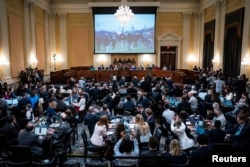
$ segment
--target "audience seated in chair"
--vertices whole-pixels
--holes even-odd
[[[178,138],[180,142],[181,148],[183,150],[185,150],[191,148],[195,146],[195,142],[194,139],[188,137],[186,131],[186,126],[181,119],[178,116],[172,120],[171,125],[171,130]]]
[[[237,122],[238,123],[236,127],[232,129],[227,131],[226,138],[226,139],[231,140],[232,140],[232,146],[233,150],[238,151],[249,151],[250,145],[250,125],[248,121],[247,115],[245,114],[239,113],[236,118]]]
[[[114,165],[121,165],[125,166],[138,164],[138,159],[132,159],[126,158],[129,157],[138,157],[139,155],[139,149],[138,142],[136,138],[134,133],[127,134],[123,131],[121,132],[122,138],[115,144],[114,149],[114,154],[115,158],[116,156],[120,158],[117,158],[113,161]],[[120,150],[119,149],[122,143],[123,141],[123,147],[124,153],[120,152]],[[122,157],[126,157],[125,159],[122,159]]]
[[[147,118],[146,121],[148,123],[150,130],[151,134],[154,134],[155,126],[155,121],[152,109],[148,108],[145,109]]]
[[[191,152],[190,165],[196,167],[210,167],[212,166],[211,162],[212,152],[208,146],[208,139],[206,135],[200,135],[197,137],[197,141],[199,145],[199,147],[195,150],[194,150]]]
[[[92,135],[94,131],[95,126],[98,121],[100,118],[100,117],[95,111],[95,110],[94,106],[89,106],[87,113],[85,117],[84,124],[88,126],[88,128],[90,136],[92,136]]]
[[[21,132],[19,132],[18,139],[18,145],[23,146],[29,146],[31,148],[31,152],[33,157],[38,157],[42,158],[43,152],[42,146],[43,138],[42,136],[39,136],[33,132],[32,132],[34,128],[32,123],[28,123],[26,126],[25,130],[24,130]]]
[[[0,134],[2,134],[6,137],[7,145],[10,145],[11,144],[13,140],[18,138],[18,130],[15,118],[15,116],[11,115],[9,117],[8,115],[6,119],[6,123],[0,130]]]
[[[180,165],[187,164],[188,163],[187,158],[187,154],[181,150],[181,147],[179,141],[176,139],[172,139],[169,146],[169,150],[164,156],[166,159],[166,163],[169,164],[176,165]]]
[[[153,166],[158,166],[160,165],[159,161],[160,163],[159,159],[156,159],[160,156],[160,152],[158,150],[158,139],[156,137],[152,136],[151,136],[149,140],[149,150],[142,152],[140,156],[139,166],[142,167],[148,166],[155,167]]]
[[[207,132],[208,139],[209,145],[210,149],[212,145],[214,143],[223,143],[225,138],[226,132],[223,130],[221,130],[221,122],[218,120],[217,119],[214,123],[213,127],[215,128],[213,128],[211,127]]]

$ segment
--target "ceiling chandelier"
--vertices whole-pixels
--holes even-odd
[[[127,0],[121,0],[121,6],[119,6],[119,7],[114,15],[115,19],[117,19],[120,23],[124,25],[128,22],[133,18],[134,14],[130,8],[131,7],[127,6]]]

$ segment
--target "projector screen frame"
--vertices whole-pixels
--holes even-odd
[[[155,54],[156,52],[156,36],[155,38],[156,30],[156,20],[157,14],[156,12],[157,8],[155,7],[130,7],[133,12],[137,18],[137,19],[144,20],[148,17],[150,19],[153,17],[152,23],[146,23],[145,21],[144,28],[146,29],[140,30],[132,29],[133,27],[132,25],[130,28],[133,31],[128,31],[129,28],[121,24],[114,18],[114,13],[116,12],[117,8],[118,7],[93,7],[93,11],[94,37],[94,51],[93,49],[94,54],[123,54],[121,55],[128,54]],[[98,29],[96,24],[97,17],[102,17],[99,15],[104,15],[106,14],[111,19],[115,20],[117,25],[119,27],[119,31],[115,30],[110,30],[110,32],[106,31],[102,31],[98,30],[99,32],[97,32],[97,28]],[[136,45],[134,40],[133,45],[129,44],[128,40],[127,40],[130,35],[135,33],[140,36],[143,36],[143,40],[144,39],[149,41],[146,41],[141,42],[138,50],[134,50],[134,49]],[[116,37],[118,37],[122,38],[121,36],[126,39],[126,48],[124,47],[123,49],[122,44],[118,44],[120,45],[119,49],[116,42],[115,46],[111,41],[112,38],[118,40]],[[109,41],[106,40],[106,42],[104,45],[104,40],[101,39],[107,39],[104,37],[108,37]],[[147,28],[148,24],[152,25],[154,27]],[[142,19],[138,17],[142,17],[142,16],[146,17]],[[102,40],[97,40],[98,37]],[[99,37],[96,35],[99,33]],[[143,45],[146,48],[142,48]],[[119,42],[121,43],[121,41],[117,41]],[[102,41],[102,45],[100,44]],[[142,41],[142,37],[141,40]]]

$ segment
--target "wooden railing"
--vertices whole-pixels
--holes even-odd
[[[54,72],[51,72],[51,83],[55,84],[58,83],[68,83],[69,79],[72,77],[77,79],[77,81],[80,77],[91,78],[95,78],[95,80],[99,82],[102,81],[106,81],[111,80],[112,76],[116,76],[118,79],[122,77],[123,76],[130,80],[135,76],[140,80],[141,80],[141,78],[146,76],[149,75],[152,77],[161,77],[159,78],[166,77],[171,77],[175,84],[176,83],[184,84],[188,77],[188,81],[194,83],[197,78],[196,73],[193,72],[189,70],[182,70],[184,69],[172,71],[168,70],[167,71],[159,70],[150,70],[152,71],[146,70],[98,70],[92,71],[85,68],[87,67],[75,67],[77,68],[66,69]]]

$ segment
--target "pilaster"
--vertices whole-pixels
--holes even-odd
[[[220,39],[220,34],[219,36],[220,32],[220,9],[221,5],[220,4],[220,0],[217,0],[215,4],[215,26],[214,43],[214,60],[221,60],[223,59],[219,57],[222,57],[223,51],[221,54],[220,49],[220,44],[221,46]],[[214,69],[216,70],[220,67],[217,66],[219,62],[217,62],[213,64]],[[221,64],[221,61],[220,62]]]
[[[66,69],[68,64],[67,63],[67,32],[66,23],[67,17],[67,13],[61,13],[60,15],[59,13],[60,28],[60,32],[61,48],[61,52],[62,60],[61,65],[62,69]]]
[[[49,44],[50,42],[49,58],[51,63],[50,64],[50,71],[53,71],[55,67],[54,68],[54,63],[52,63],[52,60],[54,60],[53,54],[54,56],[56,53],[56,42],[55,27],[55,13],[48,13],[47,15],[49,26],[48,24],[49,28],[49,42],[50,40]]]
[[[218,56],[220,61],[219,62],[219,68],[222,68],[223,64],[223,60],[224,46],[224,40],[225,22],[226,6],[227,0],[222,0],[220,1],[221,5],[220,21],[219,24],[220,24],[219,35],[219,52]]]
[[[5,79],[10,78],[10,71],[9,54],[9,49],[8,26],[7,16],[6,9],[6,0],[0,0],[0,7],[1,5],[0,16],[1,24],[0,24],[2,33],[2,52],[0,52],[1,60],[5,60],[3,61],[5,62],[1,61],[1,77],[3,80],[7,80]]]
[[[187,59],[189,52],[190,31],[190,25],[191,13],[183,13],[183,47],[182,56],[184,59],[182,61],[182,67],[184,68],[188,68]]]
[[[31,51],[29,56],[30,56],[29,62],[27,63],[31,64],[31,60],[37,60],[36,55],[36,37],[35,22],[35,4],[32,2],[30,2],[30,22],[31,28],[30,26],[31,34]]]

